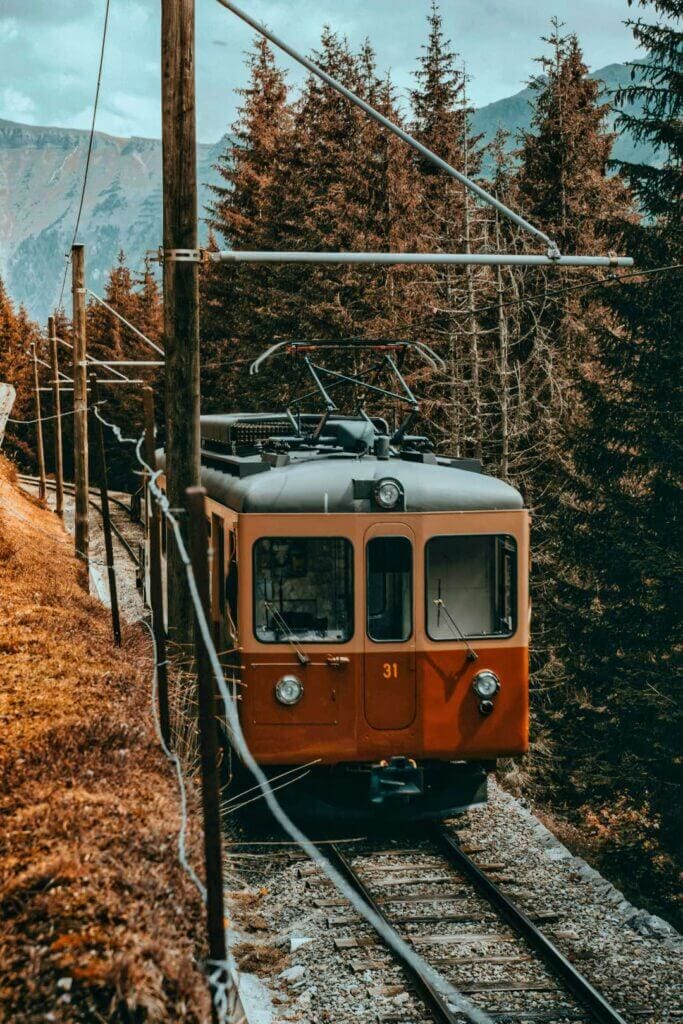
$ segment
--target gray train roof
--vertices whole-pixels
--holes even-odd
[[[457,467],[449,460],[439,459],[435,462],[408,461],[399,457],[380,459],[373,455],[358,457],[343,454],[296,457],[282,465],[283,457],[250,456],[239,460],[222,457],[226,466],[220,466],[220,456],[208,455],[212,465],[202,464],[201,481],[211,499],[242,513],[345,513],[378,511],[370,496],[371,482],[387,477],[398,480],[404,491],[406,512],[517,510],[523,507],[522,497],[515,488],[496,478]],[[164,452],[158,452],[158,464],[163,467],[165,463]]]

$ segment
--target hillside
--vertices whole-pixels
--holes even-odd
[[[510,133],[509,149],[515,146],[515,134],[529,129],[531,120],[531,101],[533,97],[533,90],[527,87],[514,95],[489,104],[477,110],[473,118],[473,124],[477,133],[484,134],[483,142],[489,142],[501,128]],[[614,144],[613,155],[617,159],[633,162],[653,163],[653,153],[646,144],[636,144],[629,134],[619,134]],[[605,99],[620,86],[627,84],[630,80],[630,69],[624,64],[611,64],[591,74],[589,78],[601,81],[604,85]],[[608,119],[610,128],[614,127],[615,114]]]
[[[107,611],[79,585],[83,567],[72,557],[72,544],[58,518],[17,489],[9,463],[0,457],[0,717],[4,741],[0,747],[0,814],[4,823],[0,855],[1,957],[0,1020],[19,1024],[48,1021],[63,1024],[91,1021],[181,1021],[192,1024],[207,1020],[207,987],[196,962],[205,952],[203,941],[204,915],[200,897],[177,861],[176,848],[180,815],[175,774],[161,752],[151,718],[149,641],[136,626],[126,627],[122,649],[112,648]],[[191,859],[201,858],[194,795],[188,840]]]
[[[80,130],[35,127],[0,120],[0,273],[16,303],[24,303],[30,314],[43,322],[59,297],[66,253],[70,246],[80,193],[89,133]],[[79,239],[87,245],[86,257],[88,284],[97,291],[121,248],[125,251],[132,267],[139,270],[146,251],[161,244],[162,203],[161,182],[161,141],[142,138],[119,138],[96,133]],[[212,167],[225,144],[222,139],[213,146],[198,146],[198,173],[201,184],[200,211],[209,199],[207,185],[216,182],[218,176]]]
[[[69,248],[79,197],[89,133],[79,130],[37,127],[0,120],[0,264],[0,272],[12,297],[42,322],[59,298],[65,254]],[[159,246],[161,239],[161,141],[143,138],[119,138],[96,133],[80,237],[87,247],[88,282],[96,291],[122,248],[133,268],[139,268],[146,251]],[[531,90],[527,89],[483,107],[475,113],[474,126],[489,142],[500,126],[513,134],[529,127]],[[209,197],[208,186],[219,180],[214,165],[226,142],[224,138],[214,144],[198,146],[201,217]],[[652,153],[645,147],[637,147],[627,135],[616,140],[615,157],[651,161]],[[628,79],[629,71],[624,65],[614,64],[595,72],[592,77],[603,80],[609,91]]]

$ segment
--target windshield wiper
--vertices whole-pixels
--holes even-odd
[[[284,632],[287,640],[293,648],[298,658],[299,662],[303,665],[310,663],[310,657],[298,647],[298,638],[292,632],[286,621],[279,611],[264,598],[263,601],[265,607],[279,623],[281,628]]]
[[[461,628],[458,624],[441,596],[441,579],[438,582],[438,597],[434,599],[434,603],[439,611],[437,618],[437,627],[439,624],[440,611],[442,609],[461,640],[465,643],[468,652],[467,656],[468,660],[473,661],[478,660],[478,654],[472,647]]]

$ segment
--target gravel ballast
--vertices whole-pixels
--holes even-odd
[[[504,864],[502,887],[526,913],[549,915],[540,927],[603,995],[633,1024],[658,1024],[683,1019],[683,987],[681,981],[682,937],[666,922],[632,906],[610,883],[580,858],[574,857],[530,811],[492,782],[488,806],[473,810],[449,823],[464,845],[476,850],[475,861]],[[410,1022],[430,1019],[407,991],[400,970],[381,946],[336,949],[334,938],[375,935],[341,901],[339,907],[315,906],[314,901],[333,899],[335,892],[304,858],[299,861],[288,846],[231,845],[225,853],[233,873],[257,898],[259,920],[268,930],[243,929],[239,913],[235,915],[239,942],[279,951],[283,956],[264,970],[254,969],[270,993],[270,1017],[264,1016],[264,991],[256,1002],[259,1024],[293,1021],[299,1024],[340,1024],[347,1021],[372,1024],[382,1019]],[[387,877],[385,872],[414,862],[429,863],[429,846],[409,857],[368,856],[368,844],[362,850],[362,867],[377,881]],[[444,922],[405,926],[406,933],[414,936],[505,930],[499,921],[467,925]],[[477,1003],[492,1010],[545,1005],[547,994],[478,994]],[[511,977],[505,965],[479,965],[475,963],[448,972],[448,977],[464,984]],[[514,964],[514,979],[539,983],[549,977],[537,960]],[[478,898],[463,892],[462,899],[430,905],[428,911],[446,914],[470,906]],[[462,946],[415,944],[430,963],[436,954],[465,956]],[[425,913],[419,903],[392,904],[391,914]],[[419,832],[408,841],[396,841],[397,848],[420,848]],[[511,954],[502,941],[497,949],[488,946],[488,954]],[[350,923],[328,926],[329,917],[348,918]],[[383,844],[373,840],[374,848],[391,849],[390,837]],[[572,1004],[572,999],[555,998],[552,1002]],[[356,855],[362,847],[346,847]]]

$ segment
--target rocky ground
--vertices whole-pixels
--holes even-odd
[[[232,955],[240,968],[242,996],[251,1024],[344,1024],[349,1021],[368,1024],[384,1019],[410,1024],[427,1019],[405,988],[399,971],[381,948],[338,949],[334,939],[373,935],[343,904],[334,909],[314,903],[328,901],[334,894],[312,869],[312,865],[275,834],[245,832],[226,806],[225,865]],[[683,987],[680,968],[683,939],[664,921],[634,907],[582,859],[573,856],[531,812],[494,783],[487,808],[479,808],[450,823],[463,843],[479,850],[476,859],[504,864],[505,889],[526,912],[548,915],[548,923],[540,925],[562,951],[620,1011],[629,1024],[660,1024],[683,1019]],[[130,618],[139,616],[141,604],[129,560],[121,556],[121,602]],[[456,975],[461,984],[501,975],[502,968],[482,969],[474,963]],[[407,926],[414,936],[453,932],[453,926],[441,922],[433,925]],[[91,517],[93,556],[97,558],[102,546],[100,518],[93,510]],[[366,868],[388,869],[397,862],[370,853],[363,862]],[[533,979],[538,968],[532,964],[515,967],[516,977]],[[350,917],[348,924],[329,926],[329,917]],[[487,1005],[493,1009],[503,1004],[490,996]],[[420,834],[411,838],[410,846],[420,848]],[[67,498],[66,525],[70,524],[70,502]],[[535,997],[526,995],[524,1006],[532,1005]],[[407,845],[405,839],[396,839],[396,848]],[[515,1000],[509,995],[504,1001],[506,1008]],[[421,951],[430,959],[427,945]]]
[[[526,912],[548,914],[549,923],[541,926],[565,954],[622,1013],[626,1022],[656,1024],[683,1019],[683,991],[680,968],[683,939],[665,922],[633,907],[582,859],[576,858],[522,805],[493,783],[488,807],[476,809],[451,823],[463,843],[480,849],[476,859],[505,864],[506,890]],[[339,1024],[351,1020],[366,1024],[383,1018],[410,1023],[428,1018],[423,1014],[410,1015],[414,1004],[389,956],[372,949],[339,950],[334,943],[338,937],[371,935],[372,931],[354,920],[349,926],[328,925],[330,915],[354,917],[350,910],[314,906],[314,899],[333,895],[328,886],[309,873],[311,864],[290,853],[288,847],[259,847],[234,843],[225,854],[237,889],[235,955],[243,970],[260,978],[264,986],[255,1002],[259,1024],[293,1021],[302,1024]],[[415,935],[463,932],[461,925],[408,926]],[[471,966],[457,976],[462,983],[492,976],[490,966],[484,971]],[[489,1008],[507,1008],[515,997],[488,997]],[[534,966],[515,968],[515,977],[532,977]],[[375,866],[388,868],[392,861],[378,856]],[[526,996],[524,1006],[533,1005],[533,997]],[[364,859],[366,871],[373,857]]]

